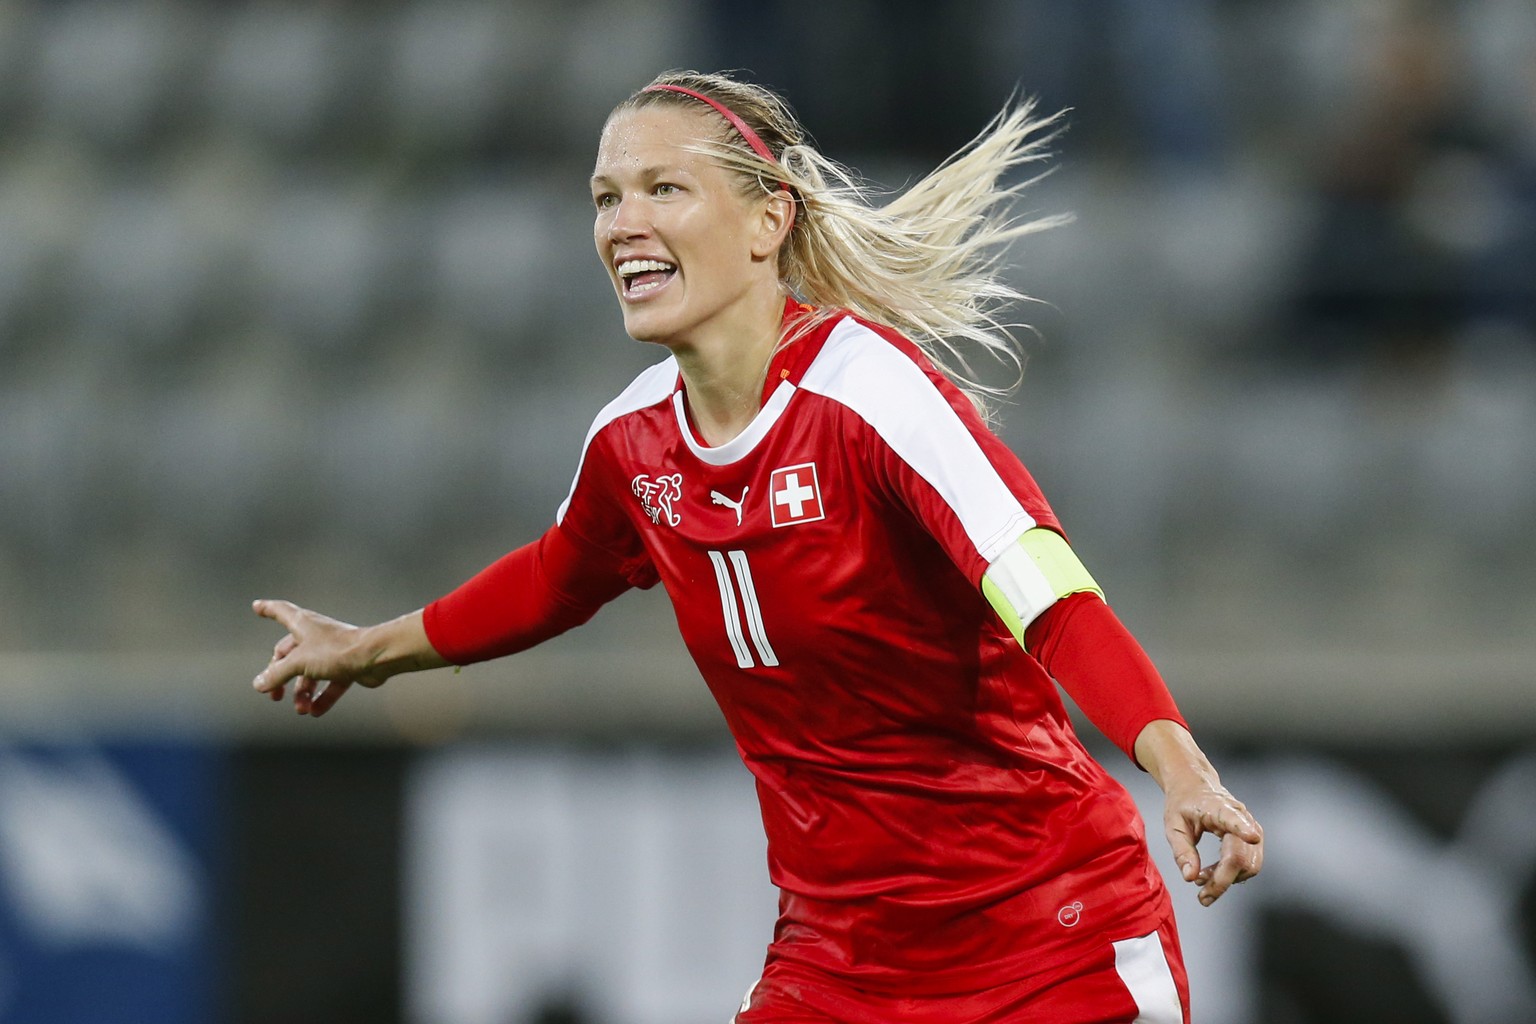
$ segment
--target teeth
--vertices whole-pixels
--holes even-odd
[[[675,265],[656,260],[644,259],[631,259],[618,264],[617,271],[620,276],[630,276],[645,272],[662,271],[672,271],[676,269]]]

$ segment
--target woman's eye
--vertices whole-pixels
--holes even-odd
[[[610,209],[617,204],[617,198],[614,194],[608,193],[594,196],[594,202],[597,209],[602,210]]]
[[[659,196],[665,196],[675,194],[678,190],[677,186],[667,183],[662,183],[655,186],[654,193]]]

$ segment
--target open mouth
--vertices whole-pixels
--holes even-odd
[[[619,263],[616,269],[623,286],[625,297],[638,297],[662,287],[677,271],[676,265],[663,261],[652,259],[630,259]]]

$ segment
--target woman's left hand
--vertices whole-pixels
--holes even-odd
[[[1171,786],[1165,793],[1164,827],[1167,838],[1184,880],[1200,886],[1199,899],[1202,905],[1210,906],[1235,883],[1243,882],[1259,873],[1263,862],[1263,832],[1261,826],[1243,804],[1215,779],[1202,780],[1192,772],[1188,782]],[[1221,837],[1219,858],[1212,864],[1202,865],[1197,843],[1206,832]]]
[[[1150,723],[1136,740],[1136,757],[1163,789],[1165,796],[1164,826],[1166,836],[1183,879],[1200,887],[1199,901],[1209,907],[1233,885],[1258,875],[1263,863],[1264,831],[1250,811],[1221,784],[1218,775],[1185,728],[1166,719]],[[1220,852],[1216,862],[1203,866],[1197,844],[1205,833],[1220,837]]]

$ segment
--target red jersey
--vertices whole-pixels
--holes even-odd
[[[978,590],[984,571],[1029,528],[1060,526],[1023,464],[984,426],[968,399],[907,339],[845,315],[825,323],[781,352],[770,371],[766,401],[746,431],[720,447],[704,446],[689,423],[685,391],[674,359],[646,370],[596,418],[555,530],[585,565],[584,575],[556,584],[565,605],[595,607],[627,586],[665,585],[688,648],[723,712],[743,761],[757,780],[772,880],[781,890],[781,915],[768,956],[836,975],[859,987],[913,994],[974,990],[1049,968],[1106,939],[1150,933],[1168,908],[1133,802],[1078,742],[1051,677],[1014,638]],[[435,644],[445,630],[429,607],[426,625]]]

